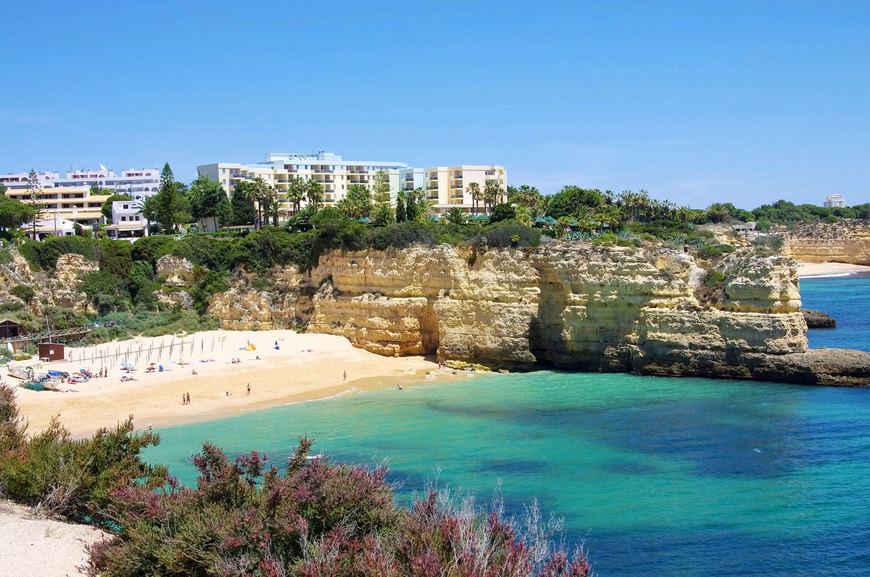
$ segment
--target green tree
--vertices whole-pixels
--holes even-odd
[[[457,206],[454,206],[447,210],[445,214],[448,223],[459,225],[463,225],[466,224],[468,220],[468,216],[463,209]]]
[[[16,228],[33,219],[35,209],[33,205],[20,202],[16,199],[0,194],[0,230],[5,231],[12,228]]]
[[[5,196],[7,189],[6,185],[2,183],[0,183],[0,196]]]
[[[176,210],[178,203],[178,188],[172,171],[167,161],[162,169],[160,183],[159,192],[155,197],[156,219],[164,232],[168,234],[173,232],[176,221]]]
[[[722,203],[712,203],[706,210],[706,216],[709,221],[715,223],[719,223],[727,221],[730,217],[731,211],[728,206]]]
[[[395,205],[396,221],[399,222],[403,222],[407,219],[406,202],[405,200],[406,196],[405,191],[400,191],[396,197],[396,207]]]
[[[28,176],[27,184],[31,205],[34,209],[32,215],[32,235],[34,240],[36,240],[36,222],[43,217],[44,211],[43,205],[39,202],[42,198],[43,190],[37,174],[35,170],[31,169]]]
[[[497,203],[501,202],[504,197],[504,191],[497,182],[493,181],[485,183],[483,194],[484,208],[484,212],[487,213],[489,208],[490,209]]]
[[[249,193],[256,204],[258,226],[262,226],[266,219],[272,204],[277,201],[277,194],[272,187],[267,184],[262,177],[255,177],[249,189]]]
[[[355,219],[364,217],[368,217],[372,209],[372,202],[371,193],[367,187],[359,184],[352,184],[349,188],[344,198],[337,203],[337,207],[342,210],[345,214]]]
[[[508,187],[508,201],[515,204],[524,206],[531,211],[535,209],[541,197],[541,195],[537,188],[527,185],[523,185],[518,188]]]
[[[516,212],[513,206],[508,203],[500,203],[493,206],[490,217],[490,223],[494,223],[508,220],[512,220],[516,218]]]
[[[386,171],[381,170],[376,172],[374,176],[373,191],[373,198],[376,203],[387,203],[391,201],[389,176]]]
[[[141,200],[140,209],[141,213],[146,220],[146,226],[150,235],[151,231],[151,223],[157,220],[158,210],[158,200],[156,195],[146,197],[142,202]]]
[[[587,208],[596,208],[604,204],[604,195],[598,189],[584,189],[574,186],[566,186],[551,197],[548,203],[546,211],[547,216],[557,219],[564,216],[575,217],[580,216]]]
[[[306,198],[309,204],[319,207],[323,203],[324,195],[324,188],[322,184],[313,178],[309,178],[305,184],[305,188]]]
[[[307,197],[307,185],[305,180],[299,176],[295,176],[290,181],[288,187],[287,199],[293,204],[293,209],[294,215],[300,211],[302,201]]]
[[[232,217],[231,221],[233,226],[243,226],[255,224],[257,213],[254,203],[254,195],[249,182],[241,182],[235,185],[231,201]]]
[[[102,204],[101,212],[108,222],[112,222],[112,203],[115,201],[129,201],[133,199],[127,194],[113,194]]]
[[[470,182],[466,188],[466,192],[471,199],[472,203],[472,213],[477,214],[477,204],[481,197],[481,193],[479,183],[475,182]]]
[[[377,226],[387,226],[395,221],[395,213],[390,203],[386,202],[378,202],[372,210],[371,217],[372,223]]]
[[[191,208],[191,216],[205,228],[207,219],[216,220],[219,218],[219,207],[222,201],[227,202],[227,195],[221,184],[217,181],[210,179],[208,175],[200,175],[191,185],[188,192]]]

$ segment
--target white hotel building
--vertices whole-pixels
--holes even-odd
[[[99,170],[75,170],[66,172],[66,176],[62,178],[58,172],[38,172],[37,176],[41,186],[45,189],[54,188],[83,187],[90,188],[94,186],[112,191],[119,194],[128,194],[135,200],[141,200],[158,192],[160,184],[160,168],[122,170],[120,175],[101,165]],[[0,182],[10,189],[27,189],[29,173],[16,173],[0,174]]]
[[[69,221],[89,229],[104,219],[101,209],[105,201],[114,193],[131,195],[133,204],[139,205],[144,198],[158,193],[160,181],[160,170],[156,168],[122,170],[120,175],[100,165],[100,170],[69,170],[63,178],[58,172],[38,172],[37,177],[42,190],[35,202],[43,208],[44,226],[37,226],[37,235],[41,237],[54,234],[69,234],[66,230],[59,227],[56,223]],[[0,174],[0,182],[7,187],[7,196],[27,203],[31,202],[28,180],[29,172]],[[101,187],[107,194],[91,194],[92,186]],[[125,214],[125,222],[136,214]],[[131,228],[126,222],[122,228]],[[130,207],[135,213],[139,209]]]
[[[507,182],[504,167],[492,165],[466,165],[447,167],[413,168],[405,163],[382,161],[344,160],[340,155],[323,151],[309,154],[283,153],[268,153],[264,162],[251,164],[231,163],[217,163],[197,166],[197,172],[219,182],[231,197],[237,183],[262,178],[266,184],[276,189],[288,212],[291,208],[286,199],[290,181],[295,177],[319,181],[324,186],[324,203],[333,204],[344,198],[351,185],[360,184],[372,189],[376,173],[383,171],[388,175],[392,199],[400,191],[422,188],[436,211],[442,212],[456,205],[470,211],[473,202],[465,191],[469,183],[476,182],[482,192],[487,182],[495,182],[506,190]]]

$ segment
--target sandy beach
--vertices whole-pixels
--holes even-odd
[[[832,262],[816,263],[802,262],[798,261],[798,273],[801,278],[806,278],[824,276],[844,276],[856,273],[870,273],[870,266]]]
[[[440,370],[435,362],[419,357],[385,357],[352,347],[347,339],[331,335],[301,334],[288,330],[268,331],[212,331],[183,336],[143,337],[82,348],[67,348],[67,360],[41,364],[34,360],[13,362],[13,366],[29,366],[43,370],[52,369],[72,373],[84,368],[95,373],[106,367],[108,376],[83,383],[63,385],[64,392],[32,391],[17,387],[17,400],[21,414],[28,421],[30,434],[43,430],[55,414],[75,436],[87,436],[104,426],[112,426],[133,414],[136,428],[169,426],[213,419],[284,404],[326,398],[342,394],[427,381],[456,379],[450,370]],[[5,382],[17,386],[21,381],[3,374]],[[136,370],[123,371],[122,363],[130,363]],[[191,403],[183,404],[181,397],[189,393]]]

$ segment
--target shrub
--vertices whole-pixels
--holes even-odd
[[[16,424],[17,410],[9,399],[10,387],[0,385],[0,429],[11,436],[0,442],[0,483],[7,497],[47,511],[81,521],[86,519],[93,522],[114,521],[117,516],[110,506],[114,492],[119,489],[136,485],[145,490],[152,491],[164,485],[168,476],[165,467],[148,465],[142,461],[139,455],[147,446],[159,444],[159,436],[149,430],[141,433],[133,433],[132,418],[112,429],[100,429],[93,438],[73,440],[69,432],[55,419],[46,430],[28,439],[24,438],[22,425]]]
[[[60,255],[65,254],[79,254],[92,261],[97,261],[97,241],[89,238],[74,236],[61,236],[59,237],[51,237],[41,242],[26,242],[19,249],[20,254],[30,263],[44,270],[53,270]]]
[[[490,223],[494,223],[516,219],[516,212],[513,206],[508,203],[500,203],[493,206],[489,220]]]
[[[187,235],[181,241],[177,242],[172,254],[185,258],[194,264],[210,269],[217,269],[230,270],[241,260],[241,252],[239,248],[241,239],[237,239],[225,237],[213,237],[202,235]]]
[[[434,236],[431,229],[425,225],[414,222],[402,222],[388,225],[384,227],[375,229],[369,232],[369,245],[378,250],[385,250],[388,248],[404,248],[416,244],[430,245],[434,244]]]
[[[143,261],[149,263],[153,270],[156,266],[156,262],[162,257],[168,254],[172,254],[177,244],[173,236],[159,235],[138,238],[132,245],[131,254],[134,261]]]
[[[263,575],[346,576],[451,575],[458,577],[507,575],[588,576],[589,565],[581,554],[570,560],[561,553],[551,554],[553,526],[543,525],[533,513],[526,534],[521,534],[496,506],[491,513],[477,507],[468,499],[458,505],[434,491],[408,511],[397,508],[383,468],[367,469],[332,463],[327,459],[305,460],[312,441],[302,438],[283,472],[257,451],[231,460],[219,449],[207,443],[193,461],[199,472],[195,490],[169,484],[165,491],[156,493],[144,486],[128,485],[114,493],[119,515],[117,535],[90,548],[89,574],[110,577],[126,575]]]
[[[605,233],[598,236],[593,242],[594,245],[599,246],[613,246],[616,241],[616,236],[612,233]]]
[[[711,258],[719,256],[723,254],[734,252],[736,250],[734,246],[727,244],[705,244],[698,249],[699,256],[706,258]]]
[[[515,220],[509,220],[486,226],[482,231],[481,235],[486,238],[486,244],[490,247],[507,247],[511,246],[532,247],[540,245],[540,230],[528,227],[521,223]],[[517,237],[515,242],[513,237]]]
[[[753,245],[761,254],[770,255],[780,254],[783,242],[783,238],[778,235],[758,235],[753,241]]]
[[[35,295],[35,290],[29,285],[15,285],[9,292],[26,303],[30,301]]]

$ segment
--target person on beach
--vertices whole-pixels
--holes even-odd
[[[346,381],[347,375],[345,370],[343,373],[343,380]]]
[[[247,395],[249,396],[251,393],[251,387],[250,383],[248,383],[247,388]]]
[[[396,385],[398,390],[403,390],[403,389],[400,384],[398,384]]]

